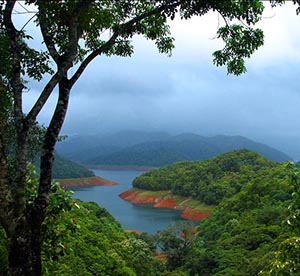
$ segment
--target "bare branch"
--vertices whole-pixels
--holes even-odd
[[[23,26],[20,31],[23,31],[24,29],[35,16],[36,18],[36,12]]]
[[[26,14],[34,14],[32,13],[36,14],[36,12],[35,11],[21,12],[20,12],[15,9],[14,10],[12,13],[13,14],[21,15]]]
[[[8,31],[9,38],[15,40],[16,36],[16,30],[11,19],[11,16],[13,12],[14,6],[16,1],[14,0],[8,0],[6,6],[5,5],[4,16],[4,23]]]
[[[20,3],[20,1],[17,2],[19,6],[21,6],[28,14],[30,12],[25,6]]]

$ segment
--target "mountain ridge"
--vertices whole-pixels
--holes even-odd
[[[88,165],[131,166],[150,166],[157,167],[169,165],[175,162],[189,160],[205,160],[220,154],[240,149],[247,149],[258,153],[274,161],[281,162],[293,159],[286,154],[265,144],[257,142],[245,137],[237,135],[233,136],[219,135],[208,137],[203,136],[193,133],[183,133],[173,136],[166,133],[159,132],[155,133],[147,132],[124,131],[104,137],[90,137],[88,143],[89,147],[86,147],[87,144],[81,143],[81,139],[77,137],[77,142],[73,139],[71,142],[65,141],[57,148],[58,152],[63,156],[77,162]],[[84,141],[86,137],[82,136]]]

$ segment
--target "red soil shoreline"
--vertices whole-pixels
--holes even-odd
[[[96,186],[107,186],[118,185],[118,183],[114,181],[111,181],[104,178],[97,176],[93,176],[95,177],[78,178],[68,179],[58,179],[55,181],[59,182],[62,187],[77,187]]]
[[[119,195],[121,198],[134,204],[149,204],[153,205],[154,208],[165,208],[177,210],[181,210],[182,212],[181,217],[185,219],[195,221],[199,221],[210,216],[210,212],[208,211],[200,211],[185,207],[181,205],[177,205],[176,201],[174,199],[170,198],[165,199],[158,196],[150,195],[141,195],[140,191],[131,190],[127,190]]]
[[[126,190],[128,191],[123,192],[119,195],[122,199],[126,200],[134,204],[150,204],[155,203],[155,200],[158,199],[154,196],[141,196],[138,192],[130,190]]]
[[[148,171],[154,169],[155,167],[137,166],[116,166],[98,165],[85,165],[85,168],[90,169],[108,170],[129,170],[144,171]]]
[[[210,216],[210,212],[208,211],[196,211],[189,208],[185,208],[187,209],[184,209],[182,215],[181,213],[181,217],[186,219],[195,221],[199,221]]]

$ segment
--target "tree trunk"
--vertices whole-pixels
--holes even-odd
[[[11,276],[42,276],[41,263],[41,239],[39,234],[34,232],[33,225],[30,225],[30,219],[25,217],[21,217],[18,222],[13,232],[11,237],[8,237],[8,255],[9,267]]]
[[[49,195],[51,187],[52,175],[52,168],[54,156],[54,148],[61,128],[63,124],[66,113],[69,100],[70,88],[68,85],[68,79],[64,78],[59,84],[59,96],[56,108],[53,116],[46,133],[43,145],[41,157],[39,188],[38,195],[33,205],[26,207],[23,215],[18,217],[15,223],[15,227],[8,238],[8,251],[10,272],[12,276],[42,276],[42,261],[41,257],[43,238],[43,223],[46,216],[48,204],[49,204]]]

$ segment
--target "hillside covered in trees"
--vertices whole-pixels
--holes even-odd
[[[59,154],[55,153],[53,167],[53,172],[52,177],[55,179],[77,178],[93,177],[95,175],[92,171],[87,169],[81,165],[75,162],[69,160],[60,156]],[[34,162],[37,169],[39,172],[39,161],[37,160]]]
[[[282,176],[282,164],[273,162],[258,154],[247,150],[238,150],[224,154],[206,161],[193,161],[179,162],[167,167],[157,169],[147,172],[133,180],[133,187],[148,190],[171,190],[174,195],[178,195],[192,197],[206,204],[215,205],[219,203],[224,198],[228,198],[236,194],[242,190],[244,186],[253,181],[257,183],[271,181],[280,181]]]
[[[81,165],[72,161],[66,159],[55,153],[55,157],[53,167],[53,178],[55,179],[70,178],[74,178],[91,177],[95,175],[92,171],[87,169]]]
[[[93,203],[85,203],[72,200],[64,190],[54,184],[50,199],[50,207],[48,211],[43,248],[43,275],[73,275],[160,276],[190,276],[203,275],[210,276],[231,275],[235,276],[274,275],[299,275],[300,267],[298,263],[299,217],[296,213],[300,202],[298,168],[290,164],[288,171],[286,164],[272,162],[257,154],[246,150],[240,150],[221,155],[207,161],[195,162],[181,162],[168,167],[150,171],[135,179],[134,185],[151,190],[172,190],[172,194],[178,194],[196,198],[215,207],[210,217],[201,221],[199,225],[182,225],[177,228],[163,230],[154,235],[143,233],[139,236],[125,231],[117,221],[104,209]],[[0,275],[7,275],[7,265],[6,244],[4,231],[0,230]],[[35,190],[28,185],[28,204]],[[33,186],[34,181],[27,184]]]
[[[178,244],[182,245],[171,230],[163,231],[165,252],[169,257],[168,262],[171,270],[183,273],[182,275],[237,275],[241,276],[258,275],[299,275],[300,269],[298,260],[299,252],[299,218],[298,214],[299,194],[299,168],[290,164],[288,171],[286,165],[270,161],[259,155],[245,150],[230,152],[203,162],[181,162],[165,168],[153,170],[135,179],[133,186],[153,190],[160,190],[171,189],[173,194],[191,196],[209,204],[215,204],[216,206],[210,217],[201,221],[199,227],[199,231],[189,248],[184,250]]]
[[[172,136],[166,133],[154,132],[123,131],[115,134],[104,136],[77,136],[71,137],[62,142],[57,145],[57,151],[63,156],[69,159],[83,164],[111,166],[140,166],[159,167],[171,164],[175,162],[189,160],[206,160],[217,155],[234,150],[243,149],[247,149],[258,153],[274,161],[280,162],[292,159],[288,155],[264,144],[256,142],[241,136],[229,136],[221,135],[210,137],[206,137],[195,134],[189,133]]]
[[[49,217],[51,223],[47,227],[43,251],[43,264],[44,268],[43,275],[54,276],[54,275],[67,276],[75,275],[80,276],[90,276],[94,275],[109,276],[132,276],[136,275],[145,276],[155,276],[160,275],[166,268],[163,263],[156,259],[152,253],[148,244],[134,234],[125,232],[120,225],[105,209],[101,208],[94,203],[85,203],[77,201],[70,210],[66,210],[60,215],[54,219]],[[0,275],[7,275],[8,268],[4,236],[4,232],[0,227]]]

